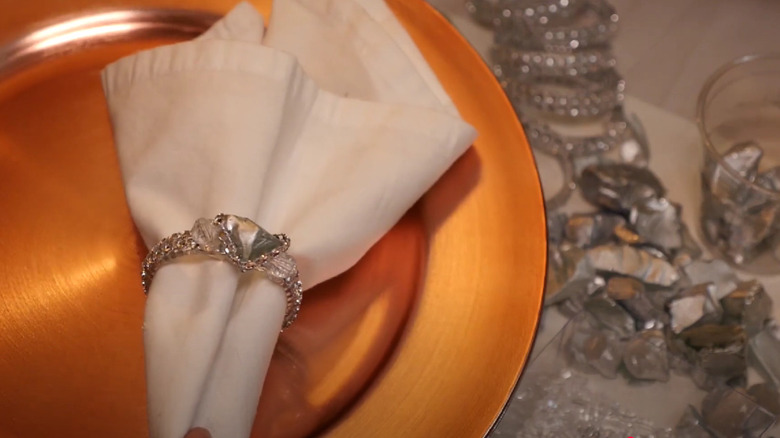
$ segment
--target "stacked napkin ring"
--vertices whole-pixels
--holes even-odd
[[[617,30],[618,16],[612,6],[605,0],[590,0],[573,3],[569,0],[564,2],[568,7],[562,8],[561,3],[550,5],[554,7],[554,13],[550,15],[550,9],[540,5],[535,6],[519,4],[515,7],[505,7],[501,4],[495,6],[499,13],[494,21],[496,44],[528,49],[542,49],[546,51],[565,52],[605,44],[611,40]],[[558,23],[558,18],[576,21],[563,26]]]
[[[286,310],[282,329],[289,327],[296,320],[302,301],[302,285],[294,258],[286,253],[291,241],[285,234],[271,234],[249,219],[235,215],[219,214],[214,219],[200,218],[194,224],[192,229],[166,237],[152,247],[142,264],[141,276],[144,293],[148,294],[152,279],[162,265],[179,257],[189,255],[205,255],[231,263],[243,272],[254,271],[263,272],[267,278],[284,289],[286,296]]]
[[[569,77],[589,75],[613,69],[617,63],[608,46],[597,46],[567,53],[559,52],[549,52],[542,50],[529,50],[506,46],[493,46],[491,56],[496,74],[499,78],[506,77],[512,77],[525,80],[531,80],[541,77]]]
[[[565,136],[558,133],[542,120],[524,116],[523,123],[530,145],[536,149],[552,155],[568,155],[574,157],[579,157],[606,153],[611,151],[620,144],[632,139],[636,140],[643,145],[647,143],[644,132],[637,118],[627,116],[622,106],[618,106],[611,113],[609,118],[603,122],[603,134],[588,136]]]
[[[546,77],[531,81],[518,80],[514,78],[502,78],[501,82],[509,96],[515,109],[521,111],[528,108],[556,117],[589,118],[602,116],[609,113],[624,100],[625,82],[615,71],[606,71],[598,74],[572,77]]]

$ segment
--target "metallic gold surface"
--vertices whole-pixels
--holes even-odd
[[[532,157],[509,103],[479,57],[447,22],[422,1],[391,0],[390,5],[423,52],[461,112],[481,133],[475,145],[395,228],[354,269],[308,293],[298,322],[284,333],[270,370],[253,432],[258,437],[300,436],[320,432],[332,437],[467,437],[484,435],[501,410],[529,352],[540,309],[546,256],[542,195]],[[121,16],[100,14],[101,8],[123,6],[122,2],[83,0],[16,2],[0,0],[0,139],[0,391],[0,437],[146,437],[145,406],[141,330],[144,299],[138,276],[139,264],[145,252],[127,211],[98,74],[104,63],[143,48],[190,37],[216,18],[212,14],[132,10]],[[221,0],[164,1],[139,0],[133,6],[182,7],[225,13],[234,3]],[[47,31],[35,33],[41,22],[48,23]],[[267,13],[269,3],[256,4]]]

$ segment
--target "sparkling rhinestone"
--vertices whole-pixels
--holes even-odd
[[[264,262],[262,266],[266,271],[267,275],[273,278],[283,280],[295,274],[296,266],[294,259],[286,253],[280,253],[279,255]]]
[[[191,230],[193,241],[203,249],[207,251],[216,251],[220,246],[219,234],[221,230],[218,225],[214,224],[212,220],[204,218],[200,218],[195,223]]]
[[[225,228],[233,245],[235,245],[235,252],[241,261],[255,260],[279,247],[283,244],[279,239],[262,228],[250,220],[242,217],[231,215],[227,215],[225,221]]]

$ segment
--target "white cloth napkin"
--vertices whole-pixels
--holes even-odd
[[[403,214],[474,140],[475,132],[458,117],[454,107],[407,34],[381,0],[277,0],[267,35],[261,18],[250,5],[242,3],[199,39],[135,54],[108,66],[102,74],[128,202],[138,229],[149,247],[168,234],[191,228],[195,219],[223,212],[251,218],[271,232],[288,234],[293,242],[289,251],[296,259],[306,289],[350,268]],[[199,258],[165,265],[154,278],[147,302],[144,329],[150,431],[153,438],[181,438],[191,427],[206,427],[217,438],[248,437],[267,368],[281,325],[285,307],[284,291],[259,275],[240,274],[226,262]]]

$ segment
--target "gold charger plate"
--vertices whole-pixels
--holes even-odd
[[[518,378],[531,347],[541,306],[546,257],[543,199],[532,155],[509,103],[479,56],[447,21],[422,1],[392,0],[388,3],[420,48],[466,120],[481,132],[474,146],[350,272],[308,292],[299,320],[279,341],[258,411],[253,436],[276,437],[318,434],[335,437],[468,437],[485,435],[499,415]],[[137,50],[193,37],[234,5],[230,0],[137,0],[132,2],[81,0],[18,2],[0,0],[0,113],[0,276],[0,437],[138,437],[147,435],[141,330],[144,301],[137,270],[144,251],[127,210],[98,74],[106,63]],[[269,1],[254,2],[262,12],[269,13]]]

